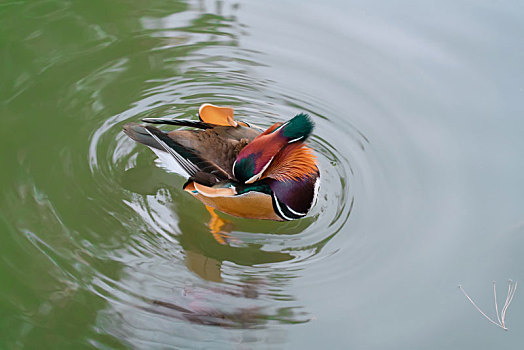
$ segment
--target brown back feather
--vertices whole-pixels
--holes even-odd
[[[183,146],[197,152],[200,157],[212,163],[221,169],[233,179],[232,168],[233,164],[239,152],[243,148],[249,143],[249,139],[245,138],[236,139],[234,138],[229,138],[227,134],[222,135],[213,128],[204,130],[178,130],[170,132],[168,136]]]

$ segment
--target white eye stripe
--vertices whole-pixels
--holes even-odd
[[[289,141],[288,140],[288,144],[291,143],[298,141],[304,138],[304,136],[302,136],[297,138],[296,138]]]

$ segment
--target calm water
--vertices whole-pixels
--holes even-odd
[[[328,1],[310,5],[302,2],[156,1],[0,1],[0,165],[0,349],[125,349],[206,348],[221,349],[463,349],[520,348],[524,341],[524,293],[518,291],[507,315],[508,333],[487,322],[456,288],[460,283],[487,312],[494,315],[490,282],[497,280],[501,287],[510,277],[524,284],[524,161],[524,6],[517,1],[365,2]],[[304,111],[313,116],[317,126],[310,144],[316,150],[323,175],[318,204],[307,219],[285,223],[265,222],[227,217],[230,245],[216,243],[207,226],[209,216],[203,205],[181,190],[184,179],[155,166],[153,153],[122,135],[122,124],[157,115],[192,119],[203,102],[234,106],[240,119],[266,126]]]

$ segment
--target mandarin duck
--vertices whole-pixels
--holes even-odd
[[[232,108],[203,104],[199,109],[199,120],[179,120],[163,118],[145,118],[141,121],[151,124],[166,124],[193,128],[165,132],[153,126],[130,123],[123,125],[124,133],[134,140],[149,147],[163,160],[167,159],[189,178],[182,188],[205,204],[213,217],[212,208],[237,217],[283,221],[304,218],[315,202],[319,187],[319,172],[313,152],[304,143],[313,130],[314,124],[308,115],[301,113],[284,123],[275,123],[266,130],[242,121],[235,121],[233,117],[234,112]]]

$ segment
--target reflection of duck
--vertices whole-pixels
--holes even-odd
[[[258,305],[249,306],[244,305],[239,307],[226,307],[238,304],[228,297],[240,298],[244,300],[251,300],[258,299],[260,291],[258,289],[262,281],[258,280],[246,280],[239,288],[223,287],[202,289],[195,287],[184,288],[183,297],[176,296],[168,300],[153,299],[148,307],[138,306],[144,310],[154,313],[185,320],[197,324],[230,328],[246,328],[259,327],[272,320],[284,323],[305,323],[313,319],[309,317],[297,307],[286,307],[274,310]],[[216,302],[222,299],[222,303]]]
[[[312,132],[313,124],[307,115],[300,113],[286,123],[276,123],[265,131],[233,119],[233,109],[205,104],[199,108],[200,121],[145,118],[143,122],[193,127],[197,130],[177,130],[166,133],[152,126],[147,126],[131,123],[124,125],[124,132],[133,139],[148,146],[161,158],[177,168],[176,172],[185,172],[190,178],[184,185],[184,189],[208,206],[234,216],[257,219],[280,220],[292,220],[304,217],[312,207],[318,191],[319,173],[312,150],[305,146],[304,142]]]

